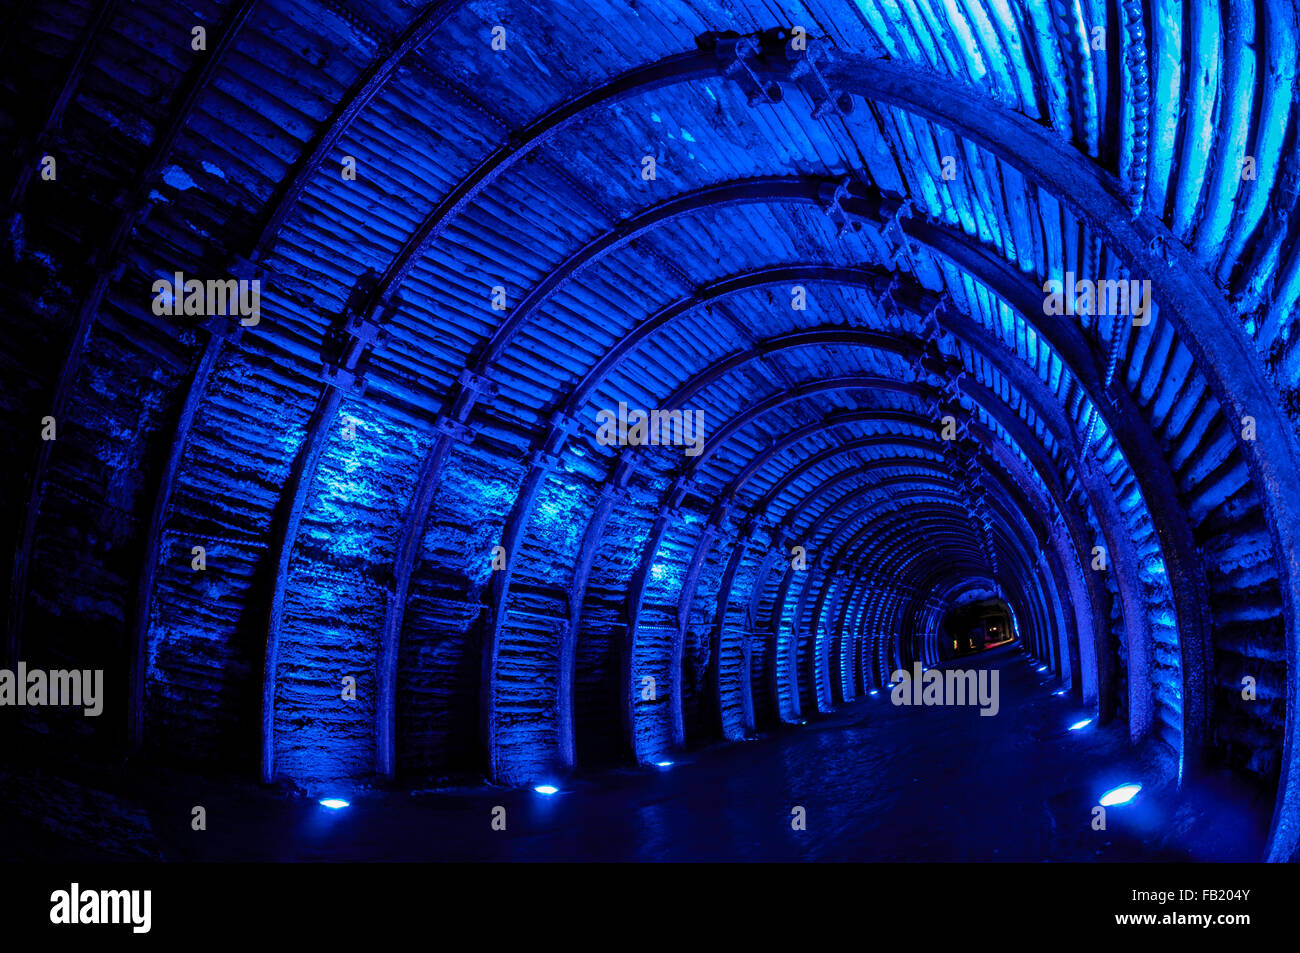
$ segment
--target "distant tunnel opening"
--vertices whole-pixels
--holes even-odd
[[[1016,637],[1011,607],[1005,601],[998,599],[978,599],[956,606],[949,610],[940,623],[939,662],[981,653],[987,649],[1013,643]]]

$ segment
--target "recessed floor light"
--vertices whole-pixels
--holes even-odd
[[[534,792],[545,795],[552,795],[558,793],[558,788],[554,786],[545,784],[541,785],[534,786]]]
[[[337,810],[350,806],[348,801],[337,798],[325,798],[317,802],[322,806],[332,810]]]
[[[1099,801],[1100,806],[1112,806],[1130,803],[1142,789],[1142,785],[1138,783],[1128,783],[1104,792]]]
[[[1078,730],[1086,727],[1092,723],[1092,719],[1088,718],[1077,722],[1069,727],[1069,730]]]

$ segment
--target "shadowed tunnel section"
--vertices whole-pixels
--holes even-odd
[[[1297,12],[1293,2],[743,3],[390,2],[56,0],[12,5],[2,32],[3,131],[16,146],[7,188],[2,427],[15,455],[4,477],[7,667],[104,669],[105,715],[29,707],[6,713],[8,731],[41,763],[144,767],[324,792],[570,781],[615,804],[624,769],[692,758],[704,791],[741,759],[723,799],[756,798],[779,754],[873,771],[910,745],[938,760],[968,749],[1009,771],[1041,749],[1041,770],[1022,774],[1055,826],[1069,815],[1049,786],[1080,786],[1062,737],[1034,726],[1053,690],[1103,729],[1088,755],[1111,770],[1128,758],[1190,802],[1223,784],[1264,817],[1257,856],[1288,861],[1300,840],[1300,738],[1295,734],[1300,588],[1299,350],[1291,340],[1300,292]],[[935,665],[1010,636],[1043,675],[1022,673],[1006,647],[989,653],[1019,694],[1001,718],[900,710],[878,714],[893,671]],[[836,847],[819,840],[803,857],[900,856],[877,821]],[[784,857],[783,845],[747,846],[741,827],[703,842],[698,856]],[[861,811],[940,810],[943,794],[879,789]],[[831,741],[715,747],[802,725],[818,739],[847,738],[842,765]],[[184,281],[241,282],[243,309],[215,308]],[[594,854],[649,857],[656,848],[629,826]],[[989,858],[997,824],[952,846],[953,858]],[[963,782],[981,797],[997,796],[987,777]],[[1061,846],[1023,839],[1023,859]],[[638,439],[642,411],[663,427]]]

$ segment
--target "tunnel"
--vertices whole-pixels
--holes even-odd
[[[1293,0],[366,0],[9,0],[0,35],[5,176],[2,375],[5,631],[0,687],[0,830],[11,857],[86,860],[418,860],[1293,861],[1300,846],[1300,544],[1300,187],[1300,16]]]

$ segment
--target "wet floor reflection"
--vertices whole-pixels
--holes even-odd
[[[1055,692],[1060,686],[1011,648],[1001,648],[959,664],[991,666],[999,672],[1000,708],[995,717],[980,716],[978,707],[900,707],[884,691],[804,727],[679,756],[671,766],[621,769],[557,784],[557,793],[485,788],[447,792],[372,792],[353,797],[351,806],[323,818],[317,801],[288,801],[263,793],[214,795],[213,802],[234,827],[224,839],[171,838],[162,845],[166,856],[304,860],[682,860],[968,861],[1256,859],[1266,830],[1266,810],[1233,792],[1210,787],[1178,793],[1169,769],[1128,746],[1122,726],[1068,728],[1088,714]],[[1145,785],[1135,803],[1109,809],[1106,830],[1094,830],[1092,810],[1103,791],[1132,779]],[[505,830],[492,829],[493,808],[505,808]]]

